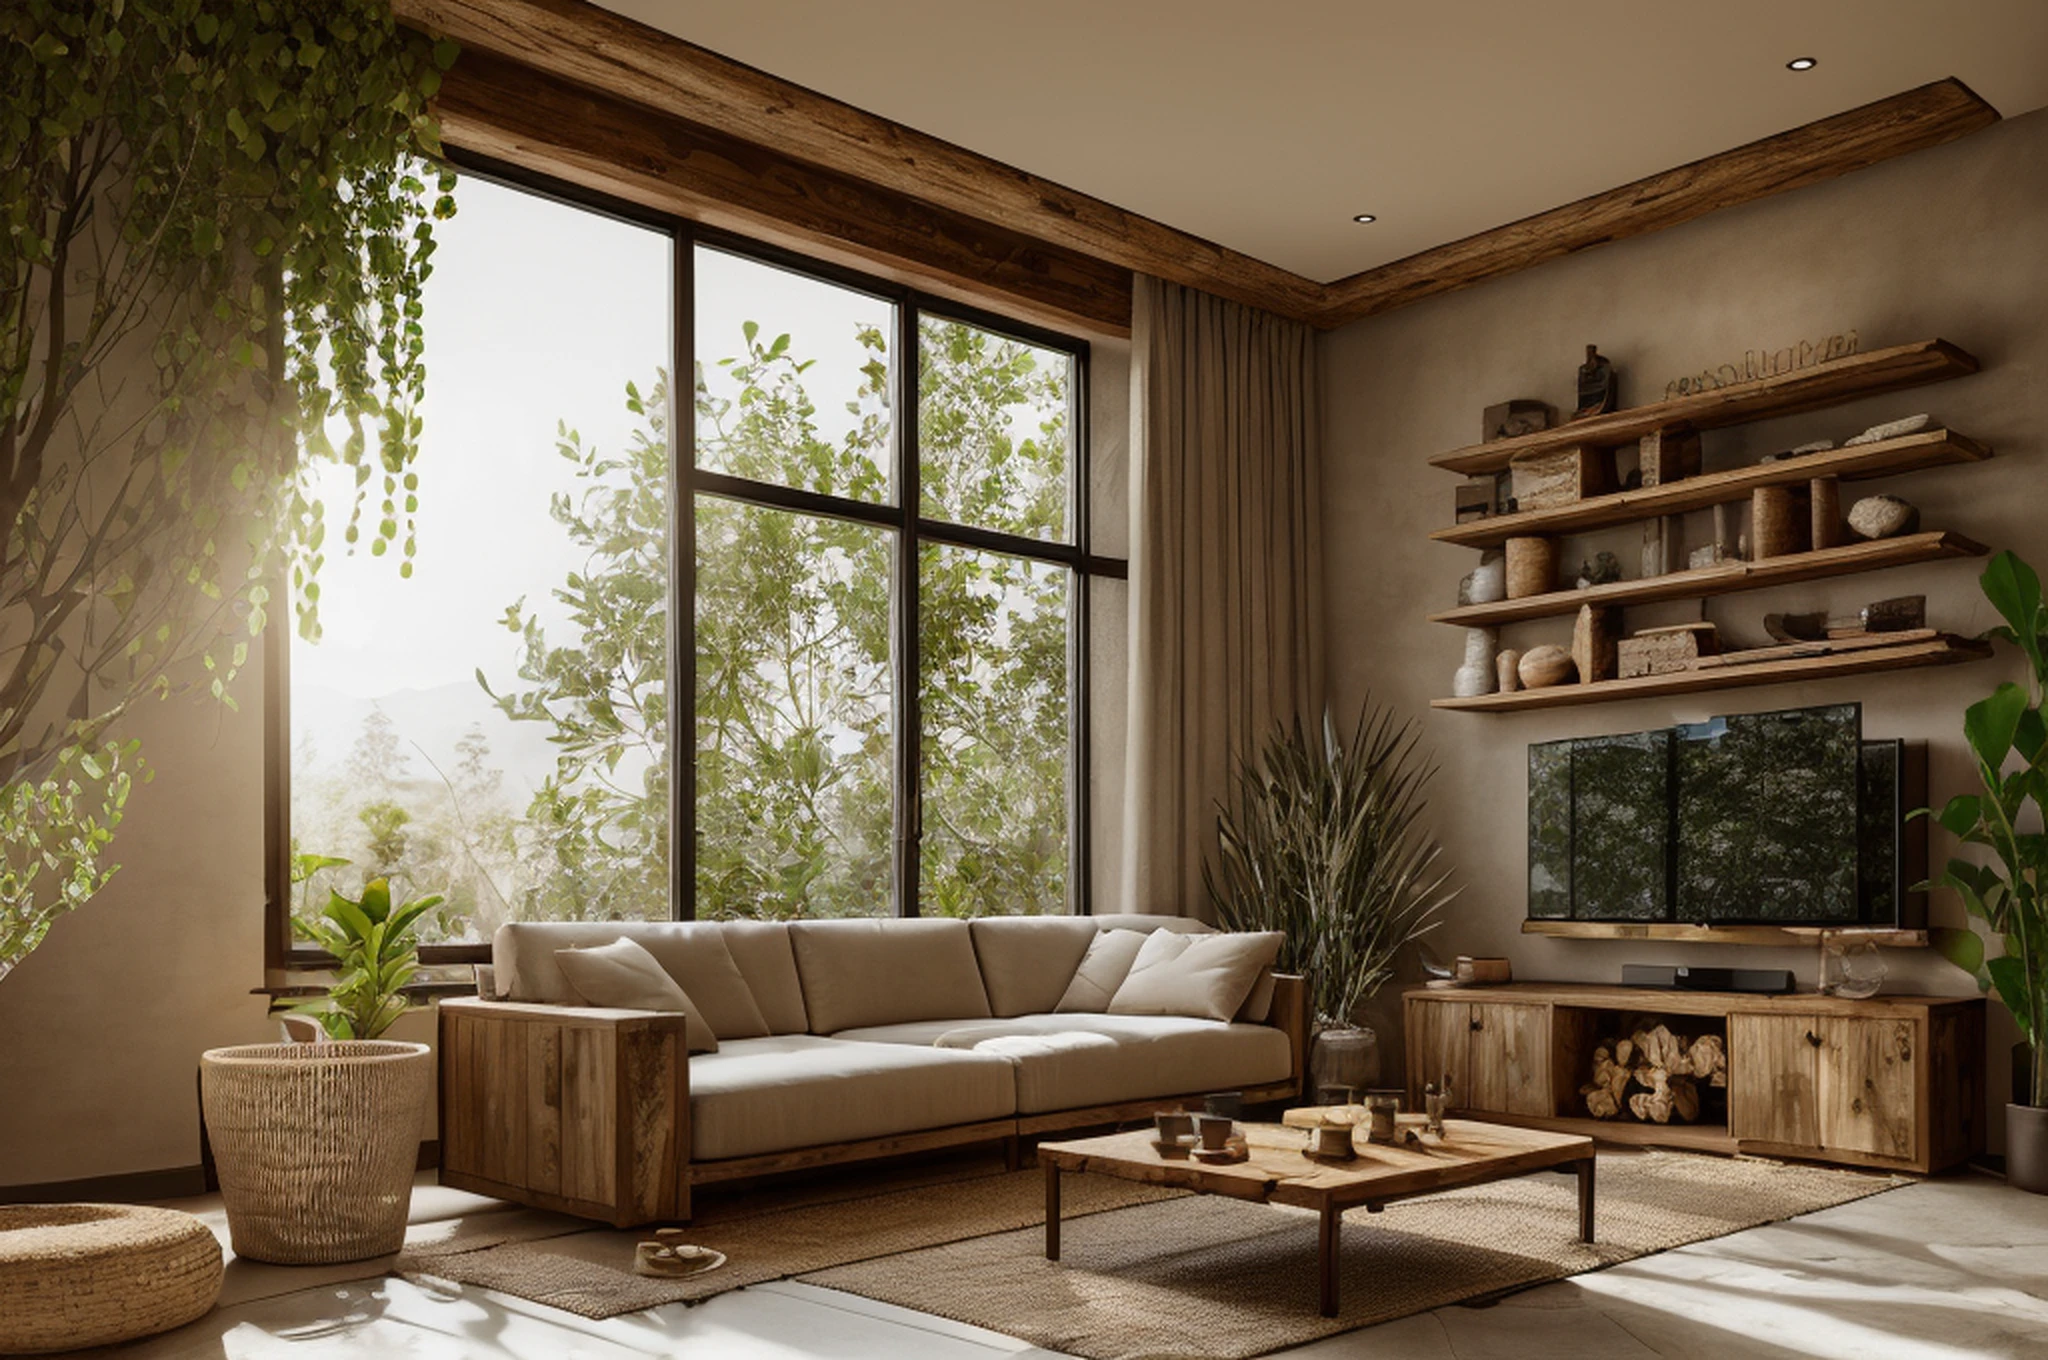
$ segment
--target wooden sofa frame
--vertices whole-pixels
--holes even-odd
[[[459,998],[439,1003],[439,1098],[440,1180],[443,1185],[628,1227],[690,1220],[693,1187],[808,1168],[1001,1140],[1014,1167],[1019,1163],[1023,1139],[1139,1118],[1202,1094],[1193,1092],[1081,1109],[1029,1115],[704,1163],[691,1160],[689,1069],[683,1016],[672,1014]],[[1299,976],[1278,975],[1267,1022],[1289,1037],[1289,1079],[1243,1091],[1247,1104],[1298,1098],[1306,1069],[1309,1017],[1306,983]]]

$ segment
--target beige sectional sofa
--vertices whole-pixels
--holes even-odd
[[[510,924],[495,937],[491,999],[444,1001],[440,1013],[442,1183],[625,1225],[689,1218],[691,1187],[815,1165],[1002,1139],[1015,1157],[1020,1138],[1140,1116],[1158,1106],[1219,1089],[1242,1089],[1250,1101],[1292,1098],[1301,1088],[1308,1016],[1301,980],[1263,973],[1228,1021],[1181,1014],[1121,1014],[1067,993],[1097,934],[1115,929],[1208,933],[1197,921],[1157,917]],[[622,938],[638,942],[689,997],[716,1043],[676,1012],[590,1007],[562,969],[556,951],[604,946]]]

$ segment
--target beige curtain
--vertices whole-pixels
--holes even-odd
[[[1123,888],[1126,910],[1207,915],[1201,865],[1215,848],[1215,810],[1239,757],[1256,752],[1278,720],[1320,718],[1323,690],[1319,461],[1313,332],[1307,326],[1188,288],[1141,276],[1135,286],[1132,357],[1133,519],[1130,714]]]

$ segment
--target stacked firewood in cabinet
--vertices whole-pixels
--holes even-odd
[[[1724,1099],[1711,1099],[1713,1092],[1724,1092],[1727,1084],[1727,1056],[1725,1038],[1711,1031],[1692,1035],[1674,1031],[1667,1023],[1646,1018],[1595,1045],[1590,1080],[1579,1088],[1587,1113],[1597,1119],[1629,1119],[1660,1124],[1699,1122],[1704,1108],[1722,1106]]]

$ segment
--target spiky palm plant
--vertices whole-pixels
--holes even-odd
[[[1437,925],[1437,913],[1455,897],[1439,844],[1419,827],[1424,788],[1435,768],[1417,757],[1418,731],[1367,699],[1349,742],[1341,741],[1330,714],[1324,713],[1319,741],[1311,740],[1299,720],[1278,725],[1256,761],[1239,761],[1231,804],[1218,803],[1219,862],[1204,864],[1204,881],[1221,925],[1230,930],[1279,930],[1286,936],[1277,967],[1307,976],[1318,1027],[1348,1025],[1356,1008],[1391,977],[1398,949]]]

